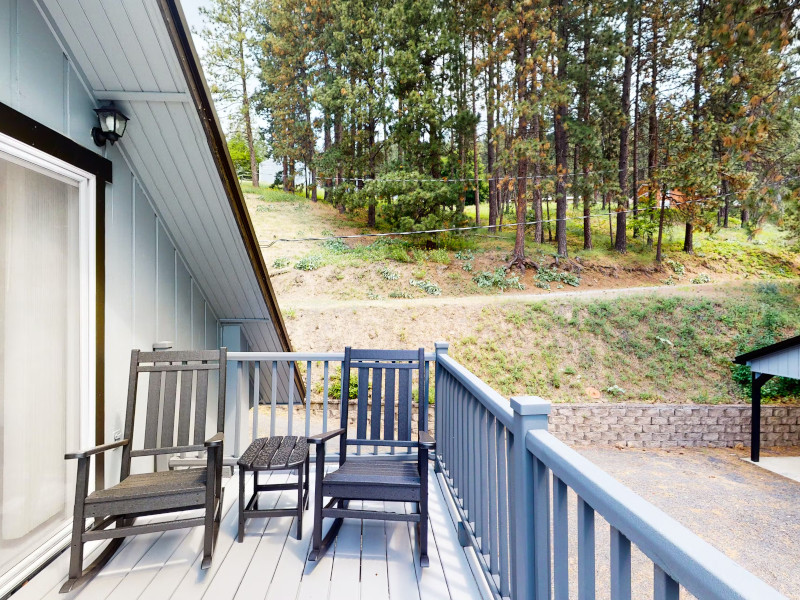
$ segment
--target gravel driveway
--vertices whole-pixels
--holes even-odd
[[[646,450],[578,447],[580,453],[754,574],[761,578],[790,598],[800,599],[800,483],[780,476],[741,460],[748,451],[729,449],[704,449]],[[598,551],[600,547],[600,528],[598,524]],[[598,589],[598,598],[608,593]],[[598,571],[598,588],[603,575]],[[762,451],[762,455],[770,456],[775,454]],[[795,448],[793,454],[800,454],[800,448]]]

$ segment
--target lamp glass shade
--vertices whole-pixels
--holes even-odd
[[[114,107],[104,107],[99,109],[95,109],[98,118],[101,131],[110,139],[115,140],[120,138],[124,134],[128,119],[126,116]]]

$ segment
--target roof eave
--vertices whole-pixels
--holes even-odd
[[[271,318],[284,351],[293,352],[291,343],[268,273],[232,160],[227,145],[200,63],[199,57],[194,46],[186,19],[178,0],[157,0],[167,29],[205,133],[243,242]],[[295,383],[301,391],[305,388],[299,371],[295,369]]]
[[[760,358],[767,355],[783,351],[796,346],[800,346],[800,335],[798,335],[764,347],[759,349],[738,355],[733,360],[734,363],[744,365],[756,358]]]

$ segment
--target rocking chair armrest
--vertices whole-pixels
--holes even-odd
[[[340,429],[332,430],[327,432],[316,434],[307,438],[308,442],[316,445],[320,445],[335,437],[337,437],[346,433],[346,429],[342,428],[338,428]]]
[[[419,438],[418,443],[419,447],[428,450],[434,449],[436,446],[436,442],[434,438],[426,431],[419,431]]]
[[[65,460],[74,459],[82,459],[126,445],[129,443],[128,438],[114,442],[105,444],[89,449],[82,451],[67,453],[65,455]]]
[[[212,437],[208,439],[204,442],[205,447],[210,448],[217,447],[221,447],[223,443],[224,439],[224,433],[218,432]]]

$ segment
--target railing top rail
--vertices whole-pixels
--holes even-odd
[[[448,355],[440,354],[438,358],[438,364],[454,377],[476,397],[485,407],[509,429],[513,427],[513,412],[509,403],[506,399],[484,382]]]
[[[670,576],[696,597],[711,600],[787,600],[784,596],[731,559],[596,466],[590,461],[544,430],[530,430],[526,437],[526,447],[560,479],[574,491]]]
[[[229,361],[243,361],[247,362],[258,361],[319,361],[340,362],[344,360],[344,352],[228,352],[227,357]],[[425,355],[425,361],[435,361],[437,355],[433,352],[427,352]]]

